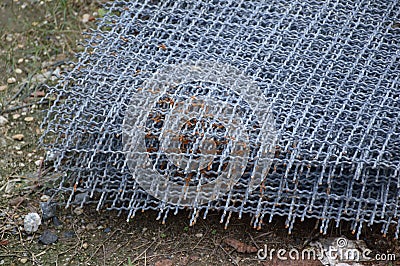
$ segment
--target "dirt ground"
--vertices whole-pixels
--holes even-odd
[[[40,202],[46,200],[50,190],[56,183],[57,174],[47,170],[43,165],[44,151],[38,144],[41,133],[40,124],[46,110],[51,103],[51,99],[42,101],[47,91],[46,86],[54,84],[59,74],[69,69],[69,60],[74,60],[74,52],[82,51],[79,41],[83,40],[82,31],[95,26],[95,19],[105,14],[100,1],[84,0],[0,0],[0,7],[0,265],[206,265],[321,265],[320,261],[285,261],[276,259],[263,261],[257,258],[257,251],[266,245],[270,248],[303,249],[311,242],[322,238],[345,236],[349,239],[354,239],[349,230],[350,224],[343,223],[339,228],[331,227],[328,236],[319,235],[319,220],[308,220],[297,223],[292,234],[288,236],[284,218],[276,218],[260,230],[253,229],[250,225],[250,218],[246,216],[240,220],[233,217],[227,230],[219,222],[220,214],[215,212],[208,215],[207,220],[201,220],[193,227],[189,226],[189,212],[181,212],[176,216],[169,217],[165,225],[156,220],[157,213],[152,211],[142,213],[128,223],[125,215],[107,211],[96,212],[94,206],[86,206],[82,212],[76,212],[74,207],[66,209],[61,206],[57,208],[57,219],[43,222],[38,231],[28,235],[23,228],[24,215],[31,212],[40,213]],[[400,258],[398,241],[391,236],[383,237],[378,227],[364,229],[361,239],[375,252],[395,253]],[[45,245],[38,242],[40,237],[47,230],[58,236],[58,240],[54,244]],[[395,261],[385,262],[371,262],[366,265],[400,265]]]

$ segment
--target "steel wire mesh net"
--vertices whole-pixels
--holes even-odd
[[[350,221],[358,236],[363,225],[381,224],[384,235],[393,224],[397,238],[399,231],[398,217],[400,174],[400,108],[399,95],[400,31],[396,26],[400,18],[400,3],[396,1],[268,1],[164,1],[117,1],[107,5],[108,14],[98,21],[98,28],[89,32],[85,52],[79,54],[77,64],[49,93],[56,98],[43,123],[44,133],[42,140],[57,170],[64,173],[59,189],[70,192],[67,204],[96,202],[98,207],[126,211],[130,219],[138,211],[153,209],[159,211],[159,219],[165,220],[169,212],[187,208],[192,210],[191,224],[201,215],[205,217],[210,209],[222,211],[221,221],[228,225],[232,213],[251,214],[255,228],[277,215],[287,217],[286,224],[290,232],[295,221],[310,218],[321,219],[321,232],[326,233],[330,222]]]

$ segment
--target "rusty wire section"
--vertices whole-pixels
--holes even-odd
[[[316,1],[271,1],[266,4],[260,1],[116,1],[107,6],[109,13],[99,21],[98,28],[92,32],[74,70],[66,74],[62,82],[49,92],[57,97],[43,124],[44,134],[42,141],[57,170],[65,174],[59,188],[70,193],[67,204],[96,202],[98,207],[126,211],[129,219],[139,211],[151,209],[159,210],[159,219],[165,220],[169,212],[185,208],[192,209],[191,224],[200,216],[205,217],[210,209],[221,211],[221,221],[228,225],[231,215],[247,213],[253,216],[253,226],[257,228],[277,215],[287,217],[286,224],[290,232],[295,221],[311,218],[321,219],[321,232],[326,233],[330,222],[350,221],[354,232],[359,236],[364,225],[381,224],[384,235],[392,224],[397,238],[400,224],[398,220],[400,164],[400,80],[400,31],[395,25],[400,19],[400,5],[399,1]]]

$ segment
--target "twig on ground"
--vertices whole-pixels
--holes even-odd
[[[68,249],[64,251],[57,254],[56,258],[55,265],[58,266],[58,260],[61,255],[65,254],[74,249],[78,247],[76,246],[79,246],[80,242],[77,242],[75,245]]]
[[[157,242],[157,239],[155,239],[155,240],[151,242],[147,242],[146,245],[149,243],[150,243],[146,249],[138,255],[135,259],[131,261],[131,264],[135,263],[135,262],[140,260],[144,253],[145,254],[150,248],[151,247]],[[122,265],[125,261],[124,259],[123,261],[121,261],[118,265],[118,266]]]
[[[17,230],[18,228],[19,238],[20,242],[22,247],[23,247],[26,252],[30,254],[32,262],[33,265],[37,264],[41,264],[40,263],[36,258],[36,255],[26,247],[25,243],[23,242],[22,233],[19,227],[20,226],[16,226]]]
[[[3,257],[21,257],[17,254],[0,254],[0,258]]]
[[[231,254],[230,254],[223,248],[221,244],[218,246],[223,250],[226,255],[228,255],[228,256],[231,260],[233,264],[239,266],[235,258],[232,257]]]
[[[273,234],[273,232],[265,232],[267,233],[263,233],[253,238],[256,239],[266,236],[264,237],[267,237]]]
[[[77,234],[77,230],[75,228],[75,224],[72,224],[72,225],[75,235],[78,239],[77,243],[72,247],[66,251],[62,252],[58,254],[57,253],[56,262],[56,266],[58,265],[58,260],[59,256],[68,252],[71,250],[75,249],[75,251],[71,256],[72,258],[76,256],[75,255],[79,252],[76,251],[76,249],[80,244],[81,248],[83,244],[82,242],[83,242],[78,233]]]
[[[313,241],[317,239],[319,235],[318,227],[319,223],[319,220],[317,220],[315,225],[312,231],[309,236],[303,244],[300,249],[302,250],[309,244]],[[315,232],[316,231],[318,232]]]
[[[11,104],[11,102],[15,100],[22,92],[26,87],[28,83],[29,82],[23,82],[25,83],[21,84],[20,88],[17,92],[17,93],[13,95],[6,105],[7,106]]]
[[[105,266],[106,264],[106,256],[105,247],[103,243],[102,247],[103,253],[103,265]]]
[[[143,252],[139,254],[139,256],[135,258],[132,262],[133,263],[139,260],[140,258],[141,260],[142,255],[146,253],[154,243],[156,243],[157,240],[154,240],[154,241],[150,243],[150,244]]]
[[[120,230],[116,230],[112,233],[111,234],[111,235],[107,237],[108,238],[104,240],[96,249],[92,254],[86,261],[85,264],[87,264],[96,254],[105,243],[118,231]]]
[[[0,114],[3,114],[10,113],[23,108],[32,106],[33,105],[38,105],[47,104],[50,102],[47,100],[42,100],[44,101],[40,100],[42,101],[32,102],[24,105],[18,106],[17,106],[1,111]]]
[[[260,249],[259,245],[256,243],[252,235],[248,232],[247,233],[250,237],[252,241],[252,242],[258,250],[259,249]]]

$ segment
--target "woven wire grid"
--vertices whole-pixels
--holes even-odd
[[[97,207],[128,212],[128,220],[139,211],[151,209],[160,211],[158,219],[166,220],[168,213],[189,207],[192,211],[191,224],[201,215],[205,218],[210,209],[222,211],[221,221],[227,226],[232,213],[252,215],[254,228],[276,216],[284,216],[290,233],[296,220],[311,218],[321,219],[321,232],[326,233],[330,222],[350,221],[354,232],[359,236],[363,225],[381,224],[384,235],[393,224],[397,239],[400,225],[398,221],[400,162],[400,107],[399,96],[400,30],[394,26],[400,19],[400,1],[282,1],[152,1],[117,1],[106,5],[108,13],[98,21],[98,28],[89,32],[85,52],[79,54],[76,65],[48,94],[57,96],[43,123],[44,132],[42,143],[47,148],[57,170],[64,173],[59,189],[70,192],[67,205],[78,202],[74,197],[80,193],[80,204],[95,202]],[[207,105],[211,111],[204,115]]]

